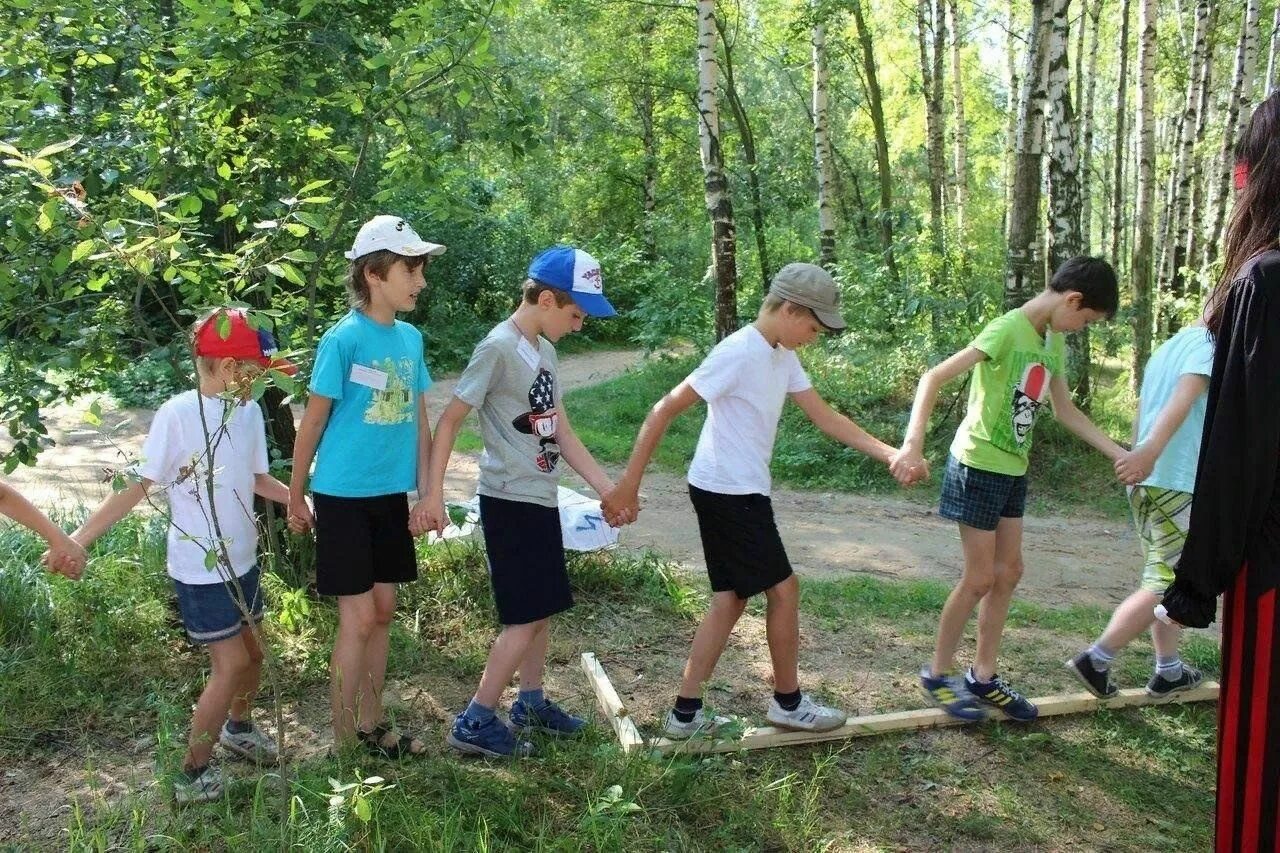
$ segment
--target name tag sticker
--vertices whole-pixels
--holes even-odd
[[[540,352],[532,345],[525,338],[521,337],[516,348],[517,353],[526,364],[532,369],[536,370],[540,362]]]
[[[383,391],[387,388],[388,374],[384,371],[358,364],[353,364],[350,373],[350,381],[379,391]]]

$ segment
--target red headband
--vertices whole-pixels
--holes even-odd
[[[1248,180],[1249,169],[1249,165],[1245,160],[1241,160],[1236,163],[1234,170],[1234,186],[1237,192],[1243,190]]]

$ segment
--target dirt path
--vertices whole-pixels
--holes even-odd
[[[932,506],[903,498],[779,489],[774,492],[775,511],[794,566],[803,575],[825,578],[861,572],[888,578],[957,578],[961,567],[959,541],[954,523],[938,518]],[[1028,566],[1020,589],[1025,596],[1050,604],[1112,604],[1133,587],[1139,563],[1135,540],[1126,523],[1091,518],[1028,517],[1024,551]],[[83,408],[62,407],[52,412],[47,423],[57,446],[43,454],[38,468],[19,468],[8,478],[41,505],[96,504],[109,490],[100,473],[138,455],[153,412],[140,409],[107,412],[100,428],[83,421]],[[700,573],[700,543],[681,475],[655,471],[647,476],[643,490],[645,501],[640,520],[622,534],[622,546],[658,550]],[[566,355],[560,363],[565,388],[588,386],[616,376],[641,360],[640,352],[623,350]],[[447,489],[449,499],[468,499],[474,491],[477,457],[458,453],[450,467]],[[452,395],[453,377],[439,380],[429,392],[431,411],[438,412]],[[580,479],[571,473],[566,485],[589,492]]]

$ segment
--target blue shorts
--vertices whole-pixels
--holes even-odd
[[[206,584],[189,584],[174,580],[183,626],[192,641],[198,644],[208,644],[238,636],[247,623],[233,596],[231,585],[222,581]],[[238,580],[254,624],[262,622],[264,608],[259,583],[260,571],[257,565]]]
[[[1020,518],[1024,515],[1027,490],[1027,477],[990,472],[965,465],[949,454],[943,481],[938,515],[977,529],[990,531],[995,530],[1000,518]]]

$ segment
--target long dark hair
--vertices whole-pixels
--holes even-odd
[[[1276,91],[1256,108],[1236,147],[1237,172],[1243,179],[1225,236],[1224,262],[1220,278],[1209,298],[1206,310],[1206,325],[1216,338],[1223,319],[1222,314],[1231,287],[1243,265],[1260,252],[1280,245],[1280,91]]]

